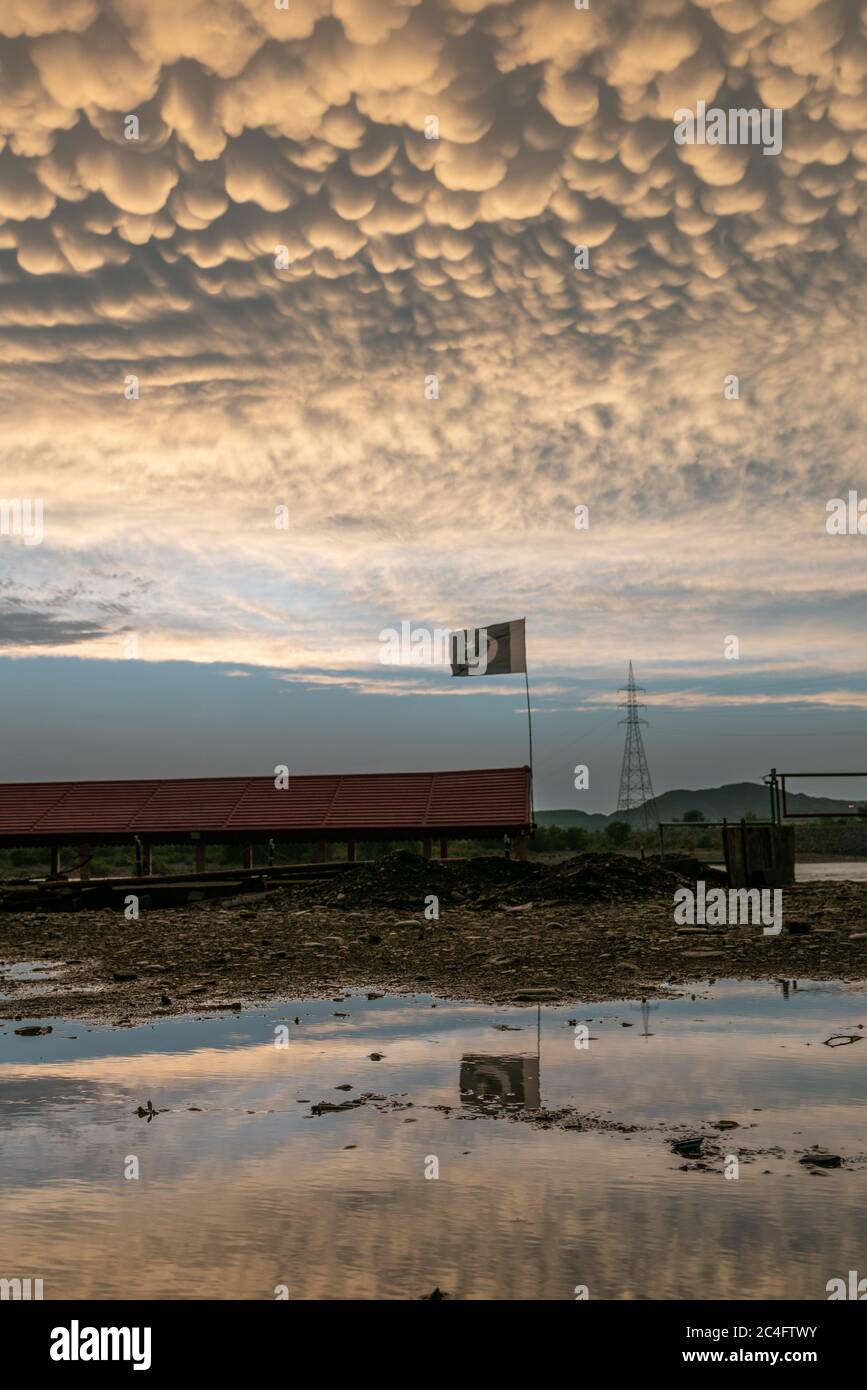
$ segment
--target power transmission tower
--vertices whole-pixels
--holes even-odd
[[[647,705],[637,703],[637,693],[645,693],[645,688],[636,685],[631,661],[629,661],[627,685],[619,690],[627,695],[626,701],[619,704],[618,708],[625,708],[627,712],[626,718],[618,722],[626,727],[626,736],[617,807],[617,811],[643,811],[644,829],[649,830],[658,825],[658,816],[640,726],[648,721],[639,718],[638,711]]]

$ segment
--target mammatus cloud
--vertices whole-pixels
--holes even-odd
[[[114,655],[127,628],[141,633],[141,654],[341,670],[376,662],[377,631],[403,617],[454,625],[528,612],[533,664],[550,670],[619,664],[627,649],[644,662],[719,660],[725,633],[742,634],[745,659],[864,674],[854,604],[865,599],[864,539],[827,536],[824,502],[859,484],[864,494],[864,185],[867,178],[867,7],[850,0],[593,0],[586,11],[565,0],[372,4],[364,0],[161,0],[5,0],[0,17],[0,389],[7,423],[2,495],[45,498],[45,545],[28,549],[0,536],[12,597],[34,609],[76,579],[62,618],[83,625],[88,654]],[[677,145],[674,113],[699,101],[724,108],[769,105],[783,110],[782,153],[769,159],[755,146]],[[115,594],[93,571],[129,570],[140,587],[114,627],[95,606]],[[28,630],[19,624],[5,633],[6,650],[27,652]],[[57,633],[57,651],[83,640],[74,626]],[[575,531],[575,505],[590,506],[590,530]],[[288,529],[274,526],[277,506],[289,507]]]

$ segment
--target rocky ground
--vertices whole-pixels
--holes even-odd
[[[7,913],[0,915],[0,1017],[17,1020],[76,1016],[102,1022],[129,1023],[166,1015],[235,1008],[251,1003],[334,994],[354,986],[392,993],[417,991],[482,1002],[556,1002],[650,997],[668,992],[668,986],[711,977],[857,980],[867,978],[867,883],[800,884],[783,891],[783,931],[766,937],[760,925],[679,927],[674,924],[673,895],[678,886],[695,882],[695,875],[616,855],[582,855],[553,866],[483,858],[444,865],[402,853],[360,866],[328,882],[277,888],[264,894],[141,913],[137,921],[109,910],[74,913]],[[48,967],[21,976],[24,961]],[[714,872],[695,868],[710,884]]]

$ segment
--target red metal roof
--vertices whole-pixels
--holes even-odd
[[[303,838],[336,838],[338,830],[370,836],[373,832],[407,834],[412,830],[445,833],[513,829],[531,824],[529,768],[519,767],[445,772],[291,776],[287,789],[276,789],[272,777],[248,777],[0,784],[0,843],[106,836],[214,834],[216,838],[243,838],[244,833]]]

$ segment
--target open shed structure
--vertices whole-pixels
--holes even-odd
[[[254,846],[271,842],[315,842],[317,859],[327,859],[330,843],[347,843],[349,860],[354,859],[358,840],[419,840],[429,858],[434,840],[439,840],[441,857],[446,857],[449,838],[480,839],[510,835],[522,855],[532,828],[530,769],[526,766],[463,771],[289,776],[286,787],[277,787],[272,777],[243,777],[0,784],[0,847],[50,847],[53,873],[57,873],[62,846],[91,850],[100,845],[136,845],[144,873],[149,875],[152,845],[195,843],[197,869],[204,870],[207,844],[243,844],[246,867],[252,866]]]

